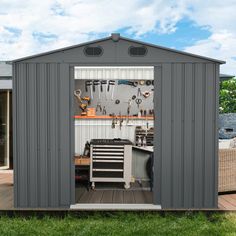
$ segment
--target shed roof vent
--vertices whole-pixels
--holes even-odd
[[[84,49],[84,54],[87,56],[101,56],[103,52],[103,49],[99,46],[89,46]]]
[[[130,55],[133,56],[145,56],[147,53],[147,48],[143,46],[131,46],[128,50]]]

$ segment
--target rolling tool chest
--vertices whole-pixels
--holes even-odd
[[[132,142],[128,140],[124,139],[92,139],[90,143],[90,153],[91,161],[90,176],[90,180],[92,183],[92,188],[95,189],[95,182],[124,182],[124,188],[126,189],[130,188],[131,177],[132,155]]]

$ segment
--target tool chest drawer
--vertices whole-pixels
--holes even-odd
[[[93,164],[93,168],[96,169],[116,169],[120,170],[119,169],[123,171],[123,163],[117,162],[100,162],[94,161]]]
[[[98,178],[123,178],[123,172],[106,171],[96,171],[94,172],[93,173],[93,177]],[[97,182],[99,182],[98,180]],[[101,182],[103,182],[102,180]]]
[[[128,140],[118,140],[104,139],[102,140],[91,140],[90,151],[91,159],[90,180],[92,183],[92,188],[96,187],[95,186],[95,182],[124,182],[126,188],[129,188],[130,183],[131,179],[131,167],[132,147],[132,143]]]

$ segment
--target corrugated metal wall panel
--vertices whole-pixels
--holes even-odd
[[[59,171],[60,166],[59,159],[59,148],[58,150],[59,143],[59,139],[58,134],[59,136],[58,122],[54,122],[58,119],[59,96],[58,92],[59,90],[58,79],[60,75],[59,74],[59,68],[60,68],[59,64],[53,64],[49,67],[49,71],[48,73],[50,77],[50,79],[48,85],[49,96],[48,99],[48,105],[49,105],[48,109],[50,113],[51,117],[51,119],[49,119],[49,140],[48,140],[50,148],[49,153],[49,165],[51,168],[49,179],[49,204],[54,207],[58,206],[59,204],[59,187],[58,180],[60,172]]]
[[[193,84],[194,80],[193,75],[193,64],[185,64],[184,67],[184,91],[183,89],[184,97],[184,103],[182,104],[184,107],[184,117],[183,115],[184,123],[184,128],[183,126],[184,131],[183,136],[184,134],[184,143],[183,148],[184,146],[183,155],[184,159],[183,164],[183,173],[184,171],[183,180],[183,187],[184,185],[183,192],[184,203],[186,208],[190,208],[192,204],[193,200],[193,181],[192,183],[193,177],[193,147],[194,149],[193,142],[194,131],[192,125],[194,121],[193,116],[193,109],[195,105],[194,103],[193,96],[194,96],[193,89]]]
[[[38,150],[38,137],[35,133],[35,127],[37,127],[38,120],[38,116],[36,114],[38,97],[36,96],[38,95],[37,90],[37,86],[36,65],[34,64],[29,64],[27,67],[28,71],[27,82],[28,83],[27,96],[31,99],[27,99],[27,107],[29,115],[28,130],[28,144],[29,166],[28,164],[29,170],[29,186],[30,190],[29,195],[30,193],[29,202],[30,206],[35,207],[37,207],[37,203],[39,198],[38,193],[38,169],[37,165],[38,155],[37,148]]]
[[[73,194],[72,185],[72,164],[73,158],[71,148],[71,142],[74,142],[71,132],[71,125],[72,93],[71,89],[68,64],[58,64],[54,63],[48,64],[44,63],[36,64],[38,63],[23,64],[14,64],[14,102],[16,103],[14,107],[14,132],[16,136],[14,139],[14,173],[16,182],[14,186],[16,207],[69,207],[74,198]]]
[[[173,175],[172,179],[173,183],[173,192],[175,193],[175,197],[173,199],[173,204],[177,207],[181,207],[183,200],[183,185],[182,181],[183,173],[183,139],[181,138],[183,135],[183,109],[184,105],[182,101],[184,97],[183,85],[183,81],[184,77],[182,76],[183,70],[183,64],[173,64],[173,83],[172,87],[173,87],[172,91],[173,91],[172,95],[173,107],[173,127],[172,132],[173,132],[172,136],[174,137],[172,145],[173,153],[173,164],[172,162],[173,168]]]
[[[137,126],[141,126],[146,127],[146,123],[147,123],[145,119],[141,120],[129,120],[128,126],[124,120],[121,130],[118,123],[115,128],[116,129],[112,129],[111,126],[112,121],[110,120],[98,119],[87,119],[83,120],[77,119],[79,120],[75,120],[75,153],[82,155],[84,150],[85,144],[86,142],[92,139],[96,139],[100,138],[105,139],[105,138],[109,139],[117,138],[128,139],[133,142],[135,142],[135,129]],[[149,119],[148,124],[148,128],[153,127],[153,121]]]
[[[155,67],[155,78],[156,82],[155,105],[156,114],[155,127],[155,179],[154,202],[162,205],[163,208],[204,208],[217,207],[217,128],[216,124],[217,120],[218,79],[219,65],[200,63],[166,63],[159,67]],[[14,110],[14,175],[15,207],[67,207],[74,202],[73,189],[73,154],[74,150],[73,145],[74,141],[72,112],[73,90],[73,85],[70,79],[69,65],[50,63],[31,64],[17,63],[14,67],[14,82],[13,86]],[[90,130],[91,134],[97,135],[96,131]],[[105,135],[110,135],[109,131]]]
[[[214,138],[215,132],[215,100],[214,102],[215,94],[215,68],[213,64],[206,64],[206,90],[205,99],[206,97],[205,104],[205,172],[204,177],[205,175],[204,206],[207,207],[212,206],[213,208],[214,201],[215,177],[214,173],[215,171],[214,166],[215,166],[214,162],[215,158],[215,136]]]
[[[154,90],[155,88],[154,99],[154,109],[156,120],[155,118],[154,125],[154,168],[153,175],[154,181],[153,186],[154,184],[154,189],[153,198],[154,204],[158,204],[161,205],[162,203],[162,196],[161,192],[162,186],[162,137],[162,131],[161,127],[162,123],[162,115],[161,117],[163,91],[162,90],[162,79],[163,75],[161,66],[155,66],[154,69],[154,77],[155,85]]]
[[[160,86],[155,99],[157,101],[155,105],[159,119],[155,120],[155,131],[157,138],[156,146],[161,147],[157,151],[157,163],[162,166],[157,170],[161,172],[160,179],[155,178],[158,188],[154,191],[161,192],[157,196],[157,203],[160,201],[163,208],[217,208],[217,170],[218,166],[217,147],[217,115],[218,91],[217,93],[219,79],[218,72],[219,65],[213,64],[196,63],[175,64],[167,63],[162,66],[162,78],[155,77],[157,80],[157,86]]]
[[[205,96],[204,98],[205,90],[205,65],[203,64],[199,64],[199,63],[195,65],[195,87],[194,85],[195,93],[194,92],[195,100],[195,104],[194,111],[195,109],[194,118],[195,121],[194,126],[195,133],[194,138],[195,142],[194,151],[195,155],[194,160],[194,204],[196,208],[198,208],[202,207],[203,203],[203,195],[204,189],[202,188],[204,179],[203,180],[204,164],[204,144],[205,140],[204,135],[204,115],[203,117],[204,112]]]
[[[172,89],[172,64],[163,64],[162,69],[162,85],[161,90],[162,88],[162,109],[160,113],[157,113],[157,117],[161,117],[162,122],[160,127],[161,131],[162,138],[161,156],[162,160],[161,170],[162,174],[161,183],[161,204],[164,206],[171,206],[172,190],[172,174],[171,170],[172,162],[171,137],[172,133],[172,93],[171,95]],[[154,132],[158,133],[158,129]]]
[[[143,66],[137,67],[126,67],[122,66],[124,67],[75,67],[75,79],[91,79],[95,80],[98,79],[103,79],[107,80],[111,79],[116,80],[116,79],[123,80],[121,79],[130,80],[135,80],[139,79],[146,80],[153,80],[154,76],[154,68],[149,66],[150,67],[141,67]]]

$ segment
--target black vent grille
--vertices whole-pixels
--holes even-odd
[[[147,48],[143,46],[135,47],[137,46],[131,46],[129,49],[129,54],[132,56],[145,56],[147,53]]]
[[[85,48],[84,51],[85,55],[88,56],[101,56],[103,52],[103,49],[99,46],[94,47],[90,46],[89,46]]]

